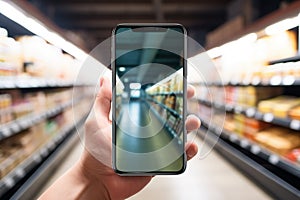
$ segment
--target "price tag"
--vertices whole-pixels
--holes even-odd
[[[236,114],[241,114],[241,113],[243,109],[241,106],[236,106],[234,111],[235,111]]]
[[[231,142],[234,142],[238,140],[238,136],[234,134],[230,134],[229,139]]]
[[[44,157],[46,157],[48,154],[48,149],[47,148],[43,148],[41,151],[41,155]]]
[[[281,76],[275,76],[271,78],[270,83],[272,85],[280,85],[282,80]]]
[[[258,85],[261,81],[259,77],[255,76],[254,78],[253,76],[252,83],[254,85]]]
[[[16,175],[21,178],[24,177],[25,173],[24,169],[22,168],[18,168],[16,171]]]
[[[38,153],[33,156],[33,160],[37,163],[40,163],[41,161],[41,155]]]
[[[266,122],[272,122],[274,118],[274,117],[272,113],[268,113],[263,116],[263,120]]]
[[[27,128],[26,125],[25,121],[23,120],[21,121],[19,121],[19,126],[20,124],[21,129],[23,129]]]
[[[248,108],[246,111],[246,116],[249,117],[253,117],[254,116],[256,111],[255,112],[255,108]]]
[[[225,108],[227,111],[231,111],[233,109],[233,105],[229,104],[226,104]]]
[[[30,127],[31,125],[31,120],[30,119],[26,119],[25,121],[24,119],[24,123],[26,127]]]
[[[290,124],[290,128],[295,130],[299,130],[300,128],[300,121],[298,120],[292,120]]]
[[[2,135],[6,137],[8,137],[12,134],[9,128],[5,127],[3,128],[2,129]]]
[[[261,150],[259,146],[255,145],[252,146],[250,151],[254,154],[258,154],[260,151]]]
[[[244,139],[243,139],[240,144],[240,145],[242,148],[246,148],[249,144],[248,140]]]
[[[271,164],[276,165],[279,161],[280,160],[278,156],[276,155],[271,155],[268,160]]]
[[[11,126],[10,126],[13,132],[16,133],[20,131],[20,128],[18,124],[16,123],[12,123]]]
[[[216,108],[220,109],[222,106],[220,103],[216,103],[214,104]]]
[[[15,182],[13,178],[12,177],[8,177],[4,179],[3,180],[3,181],[8,188],[10,188],[15,185]]]
[[[295,77],[293,76],[287,76],[285,77],[284,77],[282,82],[284,86],[285,85],[293,85],[295,81]]]
[[[247,78],[243,79],[243,82],[242,80],[243,85],[249,85],[251,81],[250,77],[245,77]]]

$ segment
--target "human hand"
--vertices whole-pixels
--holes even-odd
[[[151,176],[123,177],[115,173],[111,166],[112,144],[112,140],[111,136],[112,130],[112,123],[109,118],[109,114],[111,107],[111,101],[112,95],[111,84],[108,78],[101,78],[100,83],[100,89],[96,98],[91,114],[85,124],[85,143],[86,147],[82,157],[78,164],[78,168],[85,177],[87,179],[93,182],[93,185],[99,188],[104,188],[105,190],[106,197],[113,199],[124,199],[129,197],[138,192],[150,182],[152,178]],[[200,120],[194,116],[189,116],[186,121],[186,126],[187,132],[200,128]],[[197,145],[192,142],[187,142],[185,147],[188,160],[195,156],[198,150]],[[187,93],[188,98],[191,98],[194,94],[194,89],[188,86]]]

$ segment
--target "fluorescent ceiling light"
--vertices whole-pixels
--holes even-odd
[[[117,70],[121,71],[119,72],[123,72],[127,69],[125,67],[121,67]]]
[[[139,83],[130,83],[129,85],[130,89],[135,90],[137,90],[141,88],[141,84]]]
[[[238,39],[237,42],[242,43],[251,44],[249,43],[254,43],[257,39],[258,37],[256,33],[251,33],[249,34],[248,34]]]
[[[221,46],[213,48],[207,51],[208,56],[213,59],[214,58],[220,57],[225,51],[229,51],[230,50],[229,48],[233,47],[234,49],[233,45],[242,45],[254,43],[257,39],[258,37],[256,33],[250,33],[236,40],[226,43]]]
[[[3,0],[0,0],[0,13],[2,14],[13,21],[19,24],[30,31],[31,32],[41,37],[50,43],[60,48],[66,52],[73,56],[77,59],[82,61],[86,59],[88,55],[82,50],[59,35],[48,29],[44,24],[30,16],[17,6],[16,5]]]
[[[267,35],[272,35],[288,30],[293,28],[297,26],[299,26],[300,22],[299,21],[299,17],[294,17],[292,18],[285,19],[281,21],[280,21],[269,26],[264,29],[266,30],[264,30]]]

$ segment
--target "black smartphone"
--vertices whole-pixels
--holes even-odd
[[[112,34],[112,69],[113,79],[112,116],[112,129],[113,133],[112,138],[113,153],[112,157],[113,167],[118,174],[125,175],[146,175],[169,174],[179,174],[185,171],[186,165],[186,157],[184,147],[186,139],[185,119],[186,115],[186,76],[187,72],[186,65],[186,30],[181,24],[120,24],[114,30]]]

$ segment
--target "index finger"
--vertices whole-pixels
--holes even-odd
[[[187,89],[187,97],[188,99],[192,98],[195,94],[195,89],[192,85],[188,84]]]

